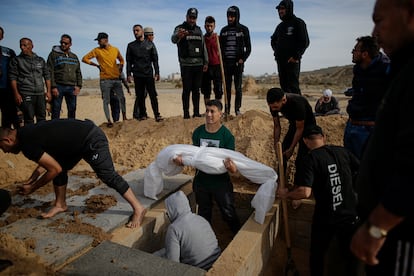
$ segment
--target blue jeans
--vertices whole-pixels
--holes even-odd
[[[57,86],[57,87],[59,94],[57,97],[53,97],[52,108],[52,119],[59,118],[60,118],[61,104],[62,106],[63,97],[65,97],[66,104],[68,113],[67,116],[69,118],[75,118],[76,111],[77,97],[74,93],[74,86],[58,85]]]
[[[103,101],[103,107],[104,113],[108,122],[111,121],[110,116],[109,106],[110,104],[110,99],[111,89],[116,94],[120,102],[121,109],[122,113],[126,113],[126,104],[124,94],[122,87],[122,84],[120,79],[101,79],[100,81],[100,85]]]
[[[373,126],[367,126],[353,125],[348,121],[345,128],[344,137],[344,147],[353,153],[357,158],[361,159],[364,150],[366,146],[368,140],[374,128]]]

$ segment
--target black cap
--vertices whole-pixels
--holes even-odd
[[[303,137],[307,138],[313,135],[323,135],[323,131],[322,131],[321,127],[320,127],[316,125],[312,125],[305,128],[303,132]]]
[[[198,16],[198,10],[195,8],[189,8],[187,11],[187,16],[189,16],[197,18]]]
[[[106,39],[108,38],[108,34],[103,32],[99,32],[101,33],[98,33],[97,39],[96,37],[94,40],[98,40],[99,41],[101,39]]]

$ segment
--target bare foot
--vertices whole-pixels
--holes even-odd
[[[51,208],[47,213],[43,213],[41,214],[41,218],[45,219],[50,218],[60,213],[67,211],[67,207],[59,207],[55,206]]]
[[[126,225],[126,227],[131,228],[135,228],[140,227],[144,219],[145,215],[147,211],[148,210],[144,209],[139,214],[135,212],[131,215],[130,220]]]

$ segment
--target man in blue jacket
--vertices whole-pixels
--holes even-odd
[[[295,16],[293,12],[293,2],[290,0],[282,0],[276,8],[278,11],[279,16],[282,21],[276,28],[271,38],[271,45],[274,52],[275,59],[277,63],[279,76],[280,85],[283,91],[290,93],[301,94],[301,91],[299,85],[299,76],[302,56],[309,45],[309,38],[305,22],[301,19]]]

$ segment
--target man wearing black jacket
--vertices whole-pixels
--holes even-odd
[[[414,275],[414,209],[412,204],[414,189],[412,172],[414,149],[413,139],[414,131],[412,104],[414,100],[414,51],[414,0],[377,0],[372,17],[375,24],[373,35],[378,38],[379,45],[390,58],[391,62],[390,72],[391,82],[379,107],[375,121],[375,129],[370,138],[362,159],[356,185],[359,202],[359,212],[364,222],[353,237],[351,248],[355,255],[367,264],[366,275]]]
[[[299,85],[299,79],[301,60],[302,56],[309,45],[309,38],[305,22],[301,19],[295,16],[293,12],[293,2],[290,0],[282,0],[276,8],[278,11],[279,16],[282,21],[276,28],[271,38],[271,44],[278,67],[279,79],[281,88],[286,92],[291,93],[302,94]]]
[[[228,25],[222,28],[220,32],[220,43],[224,66],[227,103],[225,103],[225,111],[228,115],[230,113],[231,99],[231,87],[233,76],[234,78],[234,83],[236,95],[235,98],[235,115],[241,115],[240,109],[242,102],[242,78],[244,69],[244,65],[251,52],[251,43],[249,29],[240,23],[240,12],[238,6],[230,6],[227,11],[227,17]]]
[[[129,43],[127,47],[126,57],[127,67],[127,78],[129,83],[131,83],[133,79],[135,84],[136,100],[135,107],[138,107],[139,112],[138,117],[139,120],[144,120],[148,118],[145,105],[146,91],[148,91],[155,120],[159,122],[163,120],[159,112],[158,100],[155,85],[155,81],[160,79],[159,71],[158,56],[157,50],[154,44],[150,41],[144,38],[144,34],[142,25],[137,24],[133,26],[133,32],[136,39],[135,41]]]

